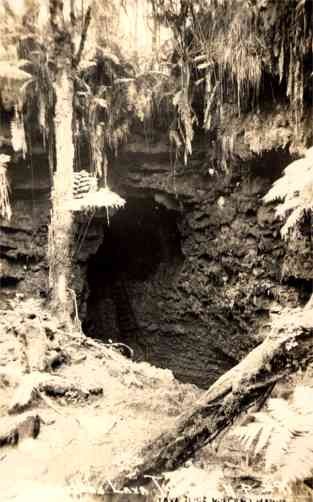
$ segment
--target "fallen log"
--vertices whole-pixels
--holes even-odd
[[[307,310],[293,309],[284,313],[273,320],[270,334],[262,343],[253,350],[237,365],[216,381],[195,404],[192,408],[183,413],[177,420],[170,430],[148,443],[140,453],[132,467],[121,472],[110,482],[117,488],[127,487],[145,484],[150,476],[162,475],[163,472],[175,469],[193,456],[195,452],[212,441],[241,415],[255,405],[269,396],[277,381],[300,369],[305,369],[313,360],[313,310]]]

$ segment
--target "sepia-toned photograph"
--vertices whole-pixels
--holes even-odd
[[[0,0],[0,502],[313,502],[313,0]]]

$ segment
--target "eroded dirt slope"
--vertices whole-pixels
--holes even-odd
[[[25,417],[38,415],[40,419],[40,432],[36,439],[29,437],[19,441],[15,446],[10,445],[0,448],[0,484],[1,500],[35,500],[44,494],[44,499],[55,498],[59,490],[79,490],[90,482],[92,487],[98,486],[115,475],[124,465],[133,461],[143,445],[168,427],[178,414],[196,399],[200,391],[194,386],[181,384],[176,381],[170,371],[157,369],[145,363],[137,364],[125,358],[113,349],[82,338],[77,332],[67,333],[60,323],[41,309],[38,303],[30,302],[20,305],[12,303],[12,309],[2,313],[0,324],[1,355],[0,360],[0,422],[2,435]],[[27,393],[27,382],[33,382],[32,398],[23,407],[21,395]],[[46,386],[39,382],[47,378],[50,382]],[[63,491],[62,500],[68,495]],[[19,398],[21,406],[15,406]]]

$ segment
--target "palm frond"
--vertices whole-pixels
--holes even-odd
[[[98,208],[104,208],[108,209],[112,208],[117,209],[124,207],[126,201],[115,192],[111,191],[109,187],[99,189],[98,191],[89,191],[86,195],[81,198],[71,200],[69,204],[72,211],[87,211]]]

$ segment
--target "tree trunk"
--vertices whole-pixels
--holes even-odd
[[[54,125],[56,162],[54,166],[51,220],[49,231],[48,256],[49,260],[49,284],[51,292],[52,307],[61,313],[64,319],[67,321],[74,309],[71,293],[71,287],[72,265],[71,261],[73,240],[73,218],[70,204],[73,194],[74,161],[75,153],[73,132],[74,98],[74,77],[84,49],[88,29],[91,19],[91,7],[88,8],[84,19],[78,53],[74,54],[74,41],[76,19],[74,9],[74,1],[70,0],[67,20],[64,15],[64,2],[60,0],[49,0],[51,37],[53,41],[50,57],[54,63],[54,76],[53,74],[55,97]]]
[[[54,61],[54,68],[52,78],[54,82],[55,106],[53,120],[55,140],[55,161],[53,179],[51,220],[49,230],[48,254],[49,260],[49,284],[51,292],[52,307],[60,313],[66,321],[73,310],[70,294],[71,268],[71,249],[73,241],[73,217],[70,208],[70,203],[73,193],[74,154],[73,135],[73,108],[74,98],[73,65],[74,58],[72,36],[64,18],[64,4],[62,0],[49,0],[50,20],[51,35],[52,39],[50,59]]]
[[[151,442],[141,451],[139,456],[141,460],[130,469],[122,472],[111,482],[117,488],[146,483],[146,476],[155,476],[180,466],[198,450],[215,439],[222,431],[232,424],[238,417],[252,406],[267,398],[277,381],[284,378],[298,369],[307,367],[313,360],[313,334],[312,311],[304,310],[294,310],[283,316],[273,325],[272,332],[262,344],[257,347],[243,360],[214,383],[195,404],[193,408],[187,411],[180,416],[171,430]]]
[[[56,163],[53,183],[51,221],[49,232],[49,281],[52,292],[52,304],[58,310],[62,309],[65,316],[72,311],[69,291],[71,275],[71,256],[73,217],[69,205],[73,191],[74,153],[72,121],[73,117],[73,82],[65,66],[58,74],[54,85],[56,97],[54,123],[55,135]]]

